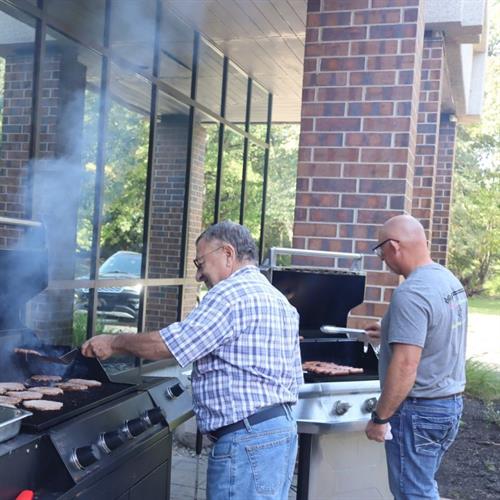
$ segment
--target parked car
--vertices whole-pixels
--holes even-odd
[[[98,289],[98,306],[97,308],[98,316],[105,320],[109,320],[114,322],[137,323],[138,312],[142,285],[138,284],[136,285],[116,286],[101,288]],[[142,255],[136,252],[124,251],[119,251],[114,254],[104,261],[99,270],[99,279],[123,279],[140,278]],[[76,289],[76,308],[79,310],[88,310],[89,289],[87,288]],[[83,279],[89,279],[86,275]]]

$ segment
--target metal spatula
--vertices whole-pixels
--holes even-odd
[[[79,352],[79,348],[74,348],[72,349],[66,353],[58,357],[59,361],[65,364],[70,364],[75,358],[78,354]]]

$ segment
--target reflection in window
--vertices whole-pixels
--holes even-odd
[[[150,95],[150,85],[143,80],[121,70],[112,63],[110,82],[110,95],[111,101],[108,118],[104,180],[104,188],[101,239],[101,258],[107,258],[118,251],[132,251],[142,253],[143,239],[144,208],[147,172],[149,131]]]
[[[44,0],[44,4],[50,17],[57,20],[65,31],[70,32],[77,36],[100,44],[102,42],[104,26],[104,8],[105,0],[86,0],[82,2],[81,0]]]
[[[153,174],[151,190],[150,236],[149,243],[148,278],[175,278],[180,276],[183,245],[184,206],[186,191],[186,181],[190,119],[189,108],[160,91],[158,95],[153,168]]]
[[[225,116],[228,120],[238,124],[243,130],[245,125],[246,107],[247,95],[248,77],[237,67],[234,64],[230,63],[228,67],[228,80],[226,98],[226,111]]]
[[[244,223],[249,229],[258,246],[260,238],[260,229],[262,202],[262,196],[265,155],[265,150],[254,144],[250,144],[248,153],[246,187]]]
[[[222,55],[208,44],[205,40],[201,39],[200,44],[197,83],[197,101],[206,106],[216,113],[220,113],[221,109],[222,82],[223,70],[223,59]]]
[[[33,59],[35,32],[33,27],[34,21],[12,9],[8,11],[16,15],[15,18],[0,10],[0,28],[2,49],[0,55],[0,170],[2,174],[2,184],[0,188],[0,215],[18,218],[24,218],[26,205],[25,192],[28,182],[27,176],[28,172],[29,150],[31,134],[31,114],[32,110],[31,91],[33,83]],[[3,243],[8,246],[15,245],[17,239],[16,232],[11,230],[10,233],[4,231],[0,233]]]
[[[224,136],[222,177],[221,184],[220,211],[219,220],[231,220],[234,222],[238,222],[240,214],[241,190],[243,161],[243,137],[230,129],[226,128]]]
[[[215,193],[217,170],[218,146],[219,124],[209,117],[201,112],[196,112],[194,129],[198,131],[199,136],[204,138],[204,146],[199,149],[203,151],[204,173],[203,210],[202,225],[204,229],[214,222]]]
[[[160,58],[159,79],[170,85],[189,97],[191,90],[191,83],[194,31],[179,20],[179,19],[169,12],[165,12],[163,16],[160,32]]]
[[[264,257],[271,246],[286,247],[291,247],[295,204],[295,192],[297,169],[296,170],[298,149],[299,125],[293,124],[284,124],[282,125],[273,125],[271,143],[268,177],[268,186],[266,203],[265,236],[264,240],[265,246]]]
[[[152,73],[153,54],[155,30],[156,0],[142,0],[139,2],[136,0],[112,0],[111,9],[111,18],[110,45],[113,53],[133,64],[137,71]]]
[[[252,85],[252,95],[250,119],[250,125],[249,132],[261,140],[265,142],[265,136],[267,128],[268,106],[268,92],[262,87],[254,81]]]

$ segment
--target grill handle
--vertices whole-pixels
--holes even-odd
[[[277,264],[277,259],[278,255],[290,256],[319,257],[335,259],[339,258],[352,260],[351,269],[353,271],[362,271],[362,263],[363,255],[356,253],[333,252],[327,251],[322,251],[302,249],[275,247],[271,247],[269,251],[269,266],[271,269],[279,267]],[[304,266],[296,266],[300,268]]]

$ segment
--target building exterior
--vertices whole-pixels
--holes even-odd
[[[207,223],[228,218],[250,224],[262,256],[273,242],[266,234],[266,219],[272,124],[301,123],[292,245],[301,248],[363,253],[367,279],[365,303],[352,312],[351,325],[361,326],[366,317],[380,317],[398,280],[370,253],[380,225],[393,214],[412,213],[424,223],[435,260],[446,262],[454,144],[456,123],[474,120],[480,115],[486,44],[486,0],[103,0],[0,0],[0,149],[0,246],[7,249],[24,242],[22,231],[5,222],[6,217],[44,221],[49,251],[50,287],[30,302],[25,321],[52,340],[76,343],[105,329],[100,319],[107,306],[118,325],[126,319],[130,331],[158,328],[184,316],[195,304],[197,290],[192,263],[195,238]],[[124,249],[142,254],[140,275],[101,276],[98,269],[105,259]],[[124,316],[124,299],[134,304],[135,314]],[[85,289],[87,303],[76,301]]]

